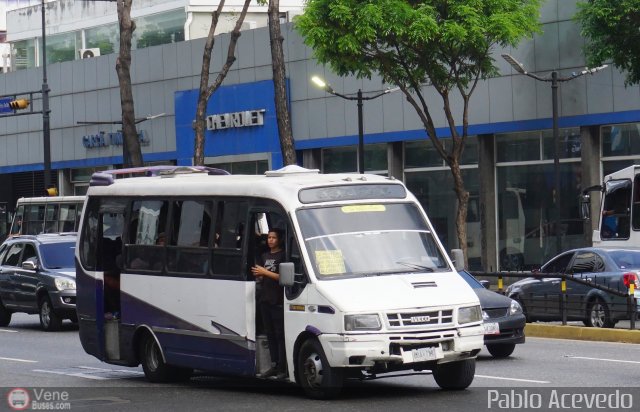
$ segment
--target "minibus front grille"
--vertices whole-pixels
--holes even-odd
[[[408,312],[388,313],[387,318],[390,327],[424,326],[434,326],[453,323],[453,312],[452,308],[447,310],[441,310],[418,312]]]

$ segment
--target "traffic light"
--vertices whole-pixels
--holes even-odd
[[[46,191],[46,195],[49,196],[58,196],[58,192],[57,188],[53,187],[54,188],[47,188]]]
[[[14,110],[25,109],[29,106],[30,102],[26,99],[17,99],[9,102],[9,107]]]

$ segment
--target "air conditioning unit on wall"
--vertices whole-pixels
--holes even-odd
[[[79,52],[80,59],[90,58],[100,56],[100,49],[98,48],[90,48],[86,49],[80,49]]]

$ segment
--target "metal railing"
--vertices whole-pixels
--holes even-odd
[[[511,272],[482,272],[476,271],[470,273],[479,279],[486,278],[497,278],[497,287],[496,292],[505,294],[505,280],[531,278],[539,280],[546,279],[552,279],[557,281],[549,281],[549,286],[541,293],[528,293],[521,297],[529,304],[524,306],[523,310],[542,314],[541,318],[549,318],[559,312],[562,325],[566,325],[569,318],[578,319],[589,319],[588,311],[595,298],[593,294],[589,294],[592,288],[623,299],[612,299],[610,303],[606,301],[609,317],[618,320],[629,320],[630,324],[629,329],[635,329],[636,320],[638,308],[633,285],[629,288],[620,285],[619,277],[612,280],[611,276],[603,275],[599,277],[595,274],[591,273],[587,275],[555,273]],[[567,284],[583,285],[589,288],[581,293],[568,293]],[[619,316],[622,312],[626,316]]]

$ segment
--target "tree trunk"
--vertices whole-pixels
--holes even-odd
[[[456,222],[456,232],[459,248],[462,249],[464,256],[464,267],[468,269],[467,242],[467,233],[466,226],[469,196],[469,192],[465,189],[459,162],[459,158],[454,158],[450,163],[450,169],[453,177],[454,185],[454,190],[457,199]]]
[[[120,49],[116,64],[116,69],[119,81],[122,115],[123,151],[123,159],[124,167],[138,167],[143,165],[143,161],[140,144],[136,128],[133,96],[132,91],[130,71],[131,59],[131,44],[132,34],[135,29],[135,23],[131,18],[131,8],[132,0],[118,0],[117,6],[120,34]]]
[[[279,0],[269,0],[268,13],[270,40],[272,60],[272,66],[275,95],[275,104],[279,135],[282,156],[284,165],[292,165],[297,163],[296,155],[293,142],[291,124],[287,98],[285,65],[284,60],[284,55],[282,46],[283,40],[280,27],[279,12]]]
[[[221,0],[215,12],[212,13],[212,20],[203,55],[203,62],[201,70],[201,76],[198,100],[195,119],[194,165],[203,166],[204,162],[205,131],[206,121],[205,117],[207,104],[211,96],[219,87],[227,75],[231,67],[235,61],[235,52],[237,41],[241,34],[240,30],[247,13],[248,8],[251,0],[245,0],[242,10],[230,35],[230,43],[227,52],[227,57],[226,61],[213,84],[209,85],[209,73],[212,51],[215,41],[215,32],[219,17],[222,11],[225,1]]]

